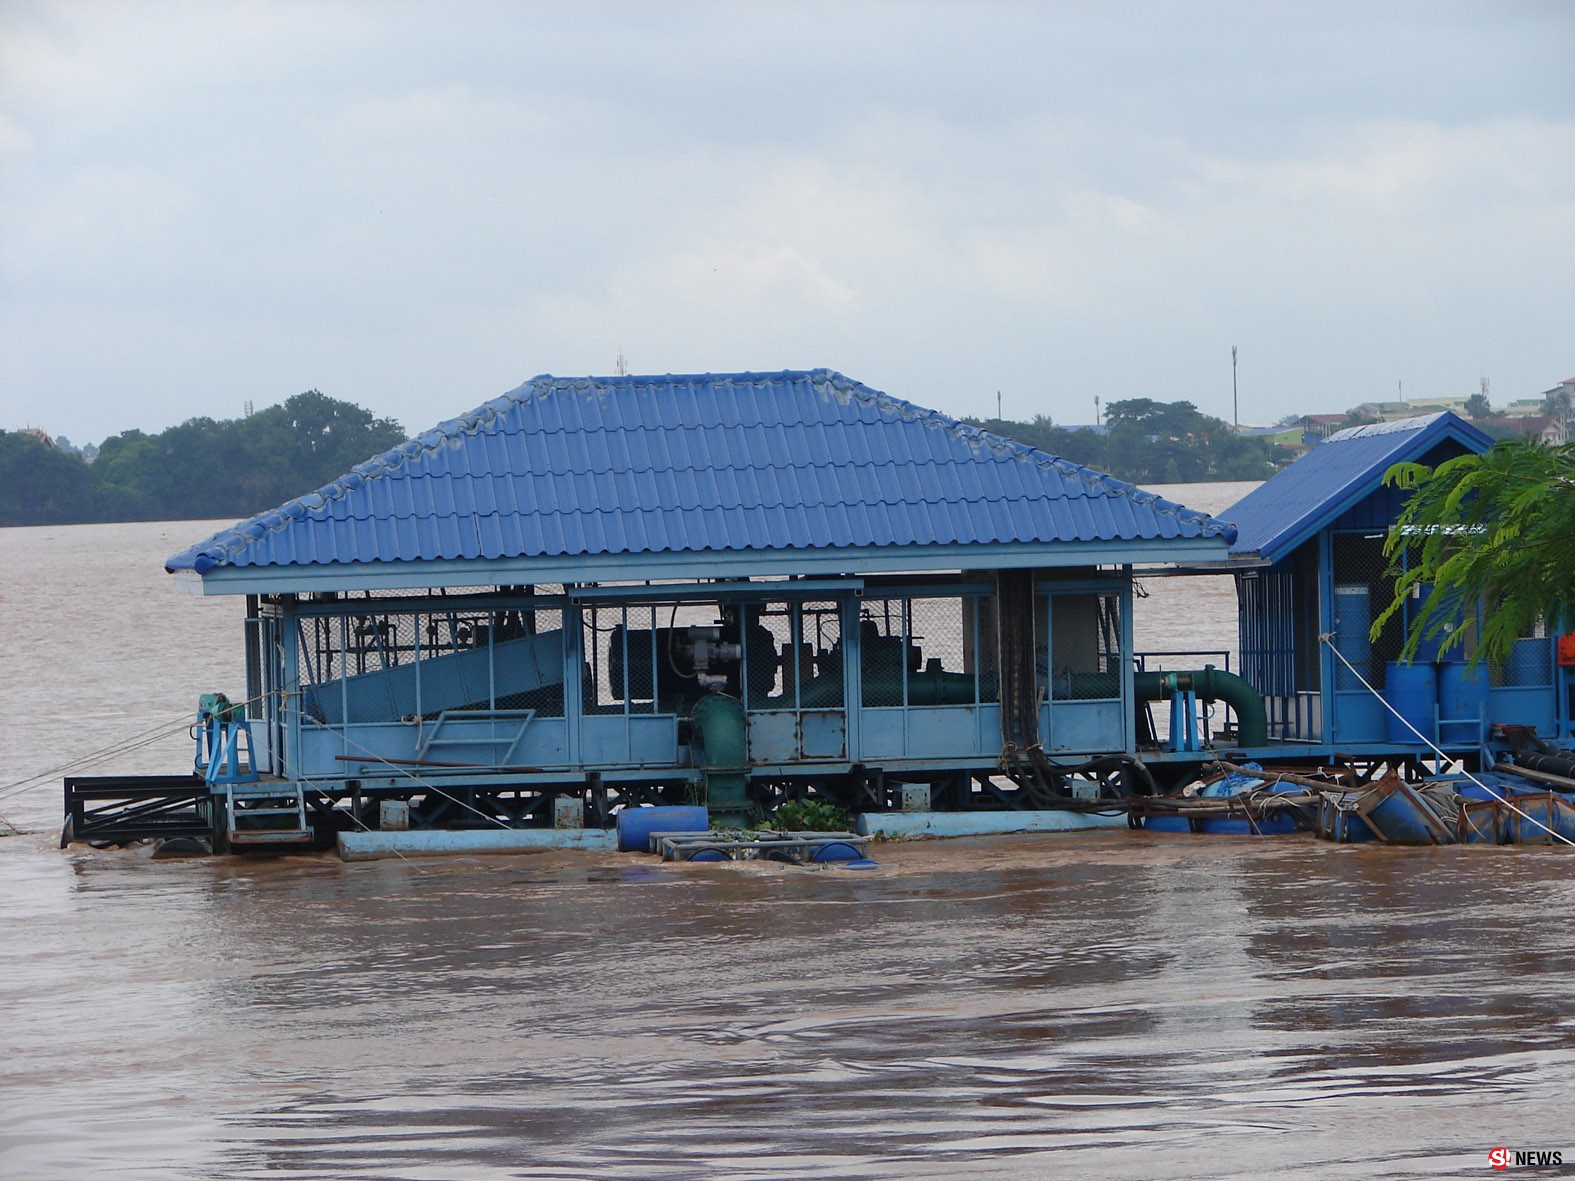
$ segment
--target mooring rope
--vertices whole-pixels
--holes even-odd
[[[100,749],[83,754],[56,766],[4,785],[0,785],[0,801],[49,784],[53,780],[108,760],[148,747],[183,730],[192,731],[194,714],[188,711],[177,720],[159,723],[148,729],[137,732]],[[247,709],[266,698],[266,693],[256,697],[232,703],[235,708]]]
[[[1419,739],[1433,751],[1441,762],[1453,763],[1458,761],[1453,759],[1417,728],[1370,684],[1357,668],[1333,645],[1331,633],[1322,633],[1319,638],[1352,673],[1361,684],[1370,692]],[[1575,842],[1527,813],[1470,773],[1462,764],[1461,773],[1494,799],[1562,843],[1575,847]]]

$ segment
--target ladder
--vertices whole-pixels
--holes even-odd
[[[305,792],[299,782],[261,781],[242,784],[231,784],[225,792],[225,827],[228,844],[233,848],[299,844],[312,841],[314,833],[307,821]]]

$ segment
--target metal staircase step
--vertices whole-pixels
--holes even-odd
[[[310,842],[316,836],[307,822],[305,798],[300,786],[278,781],[231,785],[227,805],[228,840],[232,846],[292,845]]]
[[[285,844],[296,844],[312,840],[315,834],[309,829],[233,829],[229,837],[230,845]]]

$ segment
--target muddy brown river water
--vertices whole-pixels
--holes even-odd
[[[168,731],[112,768],[141,774],[189,766],[185,726],[199,692],[240,683],[239,604],[175,595],[160,562],[208,530],[189,523],[0,530],[0,785],[0,812],[23,832],[0,841],[0,1178],[514,1178],[1399,1178],[1486,1175],[1494,1146],[1559,1151],[1575,1167],[1575,857],[1554,848],[1387,850],[1285,838],[1150,836],[1126,831],[878,845],[876,872],[772,865],[668,866],[634,855],[549,853],[518,857],[342,864],[330,856],[153,862],[144,851],[58,850],[59,773],[37,791],[15,785],[142,731]],[[1140,647],[1229,645],[1212,620],[1233,618],[1228,583],[1154,589]]]

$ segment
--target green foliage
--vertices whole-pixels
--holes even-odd
[[[1247,480],[1267,478],[1276,469],[1273,449],[1267,440],[1238,436],[1224,420],[1201,414],[1191,402],[1160,403],[1146,397],[1110,402],[1106,415],[1107,434],[1054,426],[1048,417],[1038,415],[1030,422],[967,419],[969,423],[1071,461],[1138,483],[1182,483],[1212,480]]]
[[[47,445],[30,433],[0,431],[0,526],[79,523],[95,520],[95,493],[90,471],[79,456],[60,451]]]
[[[47,448],[27,434],[0,435],[0,524],[25,524],[207,518],[245,518],[312,491],[345,474],[357,464],[402,442],[406,435],[398,423],[311,390],[245,418],[229,420],[196,417],[153,436],[132,429],[104,441],[93,464]]]
[[[1146,397],[1113,402],[1107,408],[1108,444],[1111,458],[1119,457],[1136,473],[1129,477],[1141,482],[1178,483],[1211,480],[1240,480],[1263,479],[1274,473],[1267,441],[1239,436],[1223,420],[1202,414],[1191,402],[1158,403]]]
[[[1372,625],[1374,638],[1402,608],[1413,587],[1429,583],[1435,588],[1413,623],[1402,657],[1413,658],[1424,639],[1442,638],[1444,651],[1460,648],[1481,605],[1482,625],[1472,663],[1504,661],[1518,638],[1533,634],[1539,620],[1555,626],[1575,613],[1575,566],[1570,561],[1571,538],[1575,536],[1575,443],[1552,449],[1526,439],[1502,441],[1485,453],[1454,458],[1433,468],[1413,463],[1395,465],[1385,476],[1386,483],[1412,492],[1386,544],[1386,552],[1398,568],[1404,553],[1406,568],[1398,573],[1394,599]]]
[[[1488,397],[1484,394],[1479,392],[1470,396],[1465,404],[1466,413],[1473,419],[1492,417],[1492,408]]]
[[[816,832],[849,832],[850,817],[841,807],[824,800],[802,798],[785,802],[778,807],[772,821],[773,826],[777,831]]]

